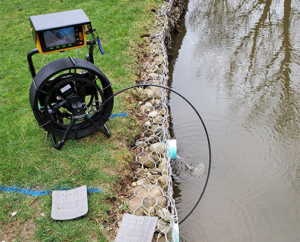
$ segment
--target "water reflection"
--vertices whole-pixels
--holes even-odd
[[[229,96],[238,95],[239,99],[238,105],[231,106],[243,116],[246,111],[249,118],[265,113],[273,109],[275,113],[272,118],[276,117],[275,128],[279,129],[286,126],[291,126],[287,135],[289,136],[299,129],[299,108],[298,104],[299,98],[299,35],[298,27],[300,23],[300,4],[295,2],[292,9],[292,0],[278,1],[213,1],[195,1],[187,20],[187,26],[196,39],[195,52],[195,58],[201,59],[205,53],[199,50],[203,49],[203,44],[210,49],[206,53],[213,56],[220,51],[219,60],[215,67],[211,66],[209,71],[213,71],[226,68],[225,85]],[[222,81],[220,77],[215,81]]]
[[[183,241],[207,241],[300,241],[300,138],[300,112],[299,108],[300,92],[300,32],[297,28],[300,24],[300,2],[288,0],[247,1],[243,0],[190,0],[186,21],[187,32],[180,47],[179,56],[174,65],[173,87],[184,95],[194,104],[208,125],[213,147],[213,168],[211,182],[203,201],[196,213],[182,227]],[[202,135],[192,115],[176,97],[171,96],[171,105],[175,134],[181,147],[181,155],[188,164],[204,163],[203,153],[205,148],[198,150],[199,143],[203,146],[203,141],[198,138]],[[193,205],[201,187],[202,180],[186,171],[183,162],[177,161],[175,175],[176,183],[179,190],[178,197],[179,214],[182,218]]]

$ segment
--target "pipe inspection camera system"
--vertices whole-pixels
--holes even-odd
[[[189,213],[180,221],[179,225],[185,221],[193,212],[198,205],[205,192],[210,174],[211,166],[211,148],[210,141],[207,129],[202,118],[194,106],[183,96],[179,93],[168,87],[155,84],[138,84],[113,93],[110,81],[94,64],[94,51],[97,47],[103,55],[104,53],[98,36],[89,19],[82,9],[69,11],[35,16],[30,17],[31,28],[37,48],[31,50],[27,55],[29,70],[32,76],[32,82],[29,95],[31,107],[39,126],[46,130],[50,135],[54,148],[58,149],[62,148],[67,138],[74,139],[84,137],[93,133],[98,130],[110,138],[110,132],[105,124],[111,115],[114,103],[114,97],[130,89],[137,88],[158,87],[167,91],[174,93],[188,103],[197,115],[204,130],[207,141],[208,149],[208,168],[206,180],[202,191],[196,203]],[[46,65],[36,74],[33,63],[32,56],[38,53],[43,54],[50,54],[56,52],[61,52],[72,49],[78,49],[88,45],[88,54],[85,55],[85,59],[68,57],[55,60]],[[163,140],[166,142],[168,149],[167,153],[170,159],[176,159],[176,142]],[[175,224],[174,231],[178,233],[178,224]],[[90,40],[87,40],[87,35],[90,35]],[[175,238],[179,240],[179,233]],[[59,143],[55,138],[60,138]]]
[[[108,120],[111,114],[113,107],[113,92],[110,81],[94,64],[94,49],[98,47],[101,53],[104,54],[99,38],[96,33],[96,30],[92,28],[91,22],[82,9],[69,11],[42,15],[30,17],[31,30],[37,47],[27,54],[27,58],[29,66],[29,70],[32,76],[32,82],[29,93],[32,110],[39,125],[50,134],[54,148],[61,149],[67,138],[80,138],[91,134],[98,130],[110,138],[110,133],[105,124]],[[48,54],[55,52],[61,52],[72,49],[81,48],[87,45],[89,47],[84,59],[68,57],[55,60],[47,64],[36,74],[33,63],[32,56],[37,53]],[[90,40],[87,40],[87,34],[91,35]],[[55,138],[60,137],[61,139],[58,143]],[[110,99],[103,105],[101,104]]]

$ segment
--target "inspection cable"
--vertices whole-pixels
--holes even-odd
[[[208,151],[209,155],[208,162],[208,169],[205,183],[202,191],[199,198],[194,206],[190,211],[179,223],[179,225],[183,223],[194,211],[200,202],[205,192],[208,182],[210,176],[211,166],[211,146],[209,137],[207,129],[204,122],[202,118],[194,106],[183,96],[179,93],[168,87],[163,86],[154,84],[136,84],[138,85],[131,86],[117,92],[105,100],[101,105],[105,105],[111,99],[127,90],[139,87],[146,87],[150,86],[163,88],[176,94],[187,102],[192,108],[196,113],[201,122],[205,132],[207,140],[208,146]]]
[[[47,115],[42,112],[39,106],[39,100],[42,100],[46,103],[42,106],[49,115],[50,110],[47,110],[47,103],[54,94],[56,90],[60,89],[67,84],[72,83],[74,79],[83,84],[85,84],[95,91],[91,94],[92,98],[100,104],[99,98],[102,101],[113,95],[111,84],[107,77],[102,73],[100,69],[93,64],[84,60],[77,58],[67,58],[62,58],[51,62],[42,68],[34,78],[30,88],[30,103],[36,119],[40,127],[42,127],[51,134],[59,137],[63,137],[69,125],[59,122],[55,122]],[[86,121],[75,124],[68,137],[69,138],[79,138],[84,137],[98,130],[95,126]],[[110,116],[113,108],[113,99],[109,98],[110,102],[106,102],[106,105],[101,105],[101,112],[91,116],[91,120],[101,127],[103,126]],[[87,71],[88,74],[85,76],[76,73],[76,69]],[[102,90],[94,81],[94,77],[97,77],[103,86]],[[63,73],[70,70],[75,71],[64,74]],[[87,75],[91,73],[91,77],[87,76]],[[56,77],[52,81],[52,77]],[[47,92],[53,92],[52,94]]]

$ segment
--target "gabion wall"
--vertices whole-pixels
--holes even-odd
[[[178,224],[178,218],[173,197],[173,192],[171,175],[172,173],[170,162],[170,151],[167,146],[166,141],[170,139],[169,128],[170,119],[168,105],[168,93],[164,88],[150,86],[145,89],[140,87],[136,92],[141,99],[139,109],[143,116],[143,121],[144,129],[140,139],[136,141],[135,151],[137,152],[136,161],[140,167],[136,170],[135,179],[128,193],[130,195],[127,199],[129,213],[146,216],[155,216],[159,218],[154,236],[152,241],[172,241],[172,229],[174,224]],[[148,38],[151,52],[149,56],[142,72],[141,83],[148,84],[155,84],[167,87],[169,79],[168,58],[166,43],[170,43],[171,38],[170,34],[173,30],[183,10],[183,2],[178,0],[170,1],[164,3],[162,7],[158,12],[155,32]]]

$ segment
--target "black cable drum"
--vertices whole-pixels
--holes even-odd
[[[109,99],[105,105],[100,105],[113,95],[111,84],[107,77],[92,63],[82,59],[69,57],[56,60],[51,62],[42,68],[35,77],[31,86],[29,96],[32,110],[39,125],[52,134],[59,137],[63,137],[67,129],[72,118],[72,111],[68,102],[70,99],[64,100],[60,95],[62,89],[67,86],[75,94],[71,97],[84,102],[89,111],[98,110],[90,113],[89,118],[99,126],[102,127],[109,118],[113,108],[113,98]],[[74,126],[69,135],[69,138],[80,138],[91,134],[98,129],[88,121],[79,119]],[[51,110],[57,108],[54,115]],[[66,103],[62,105],[63,101]]]

